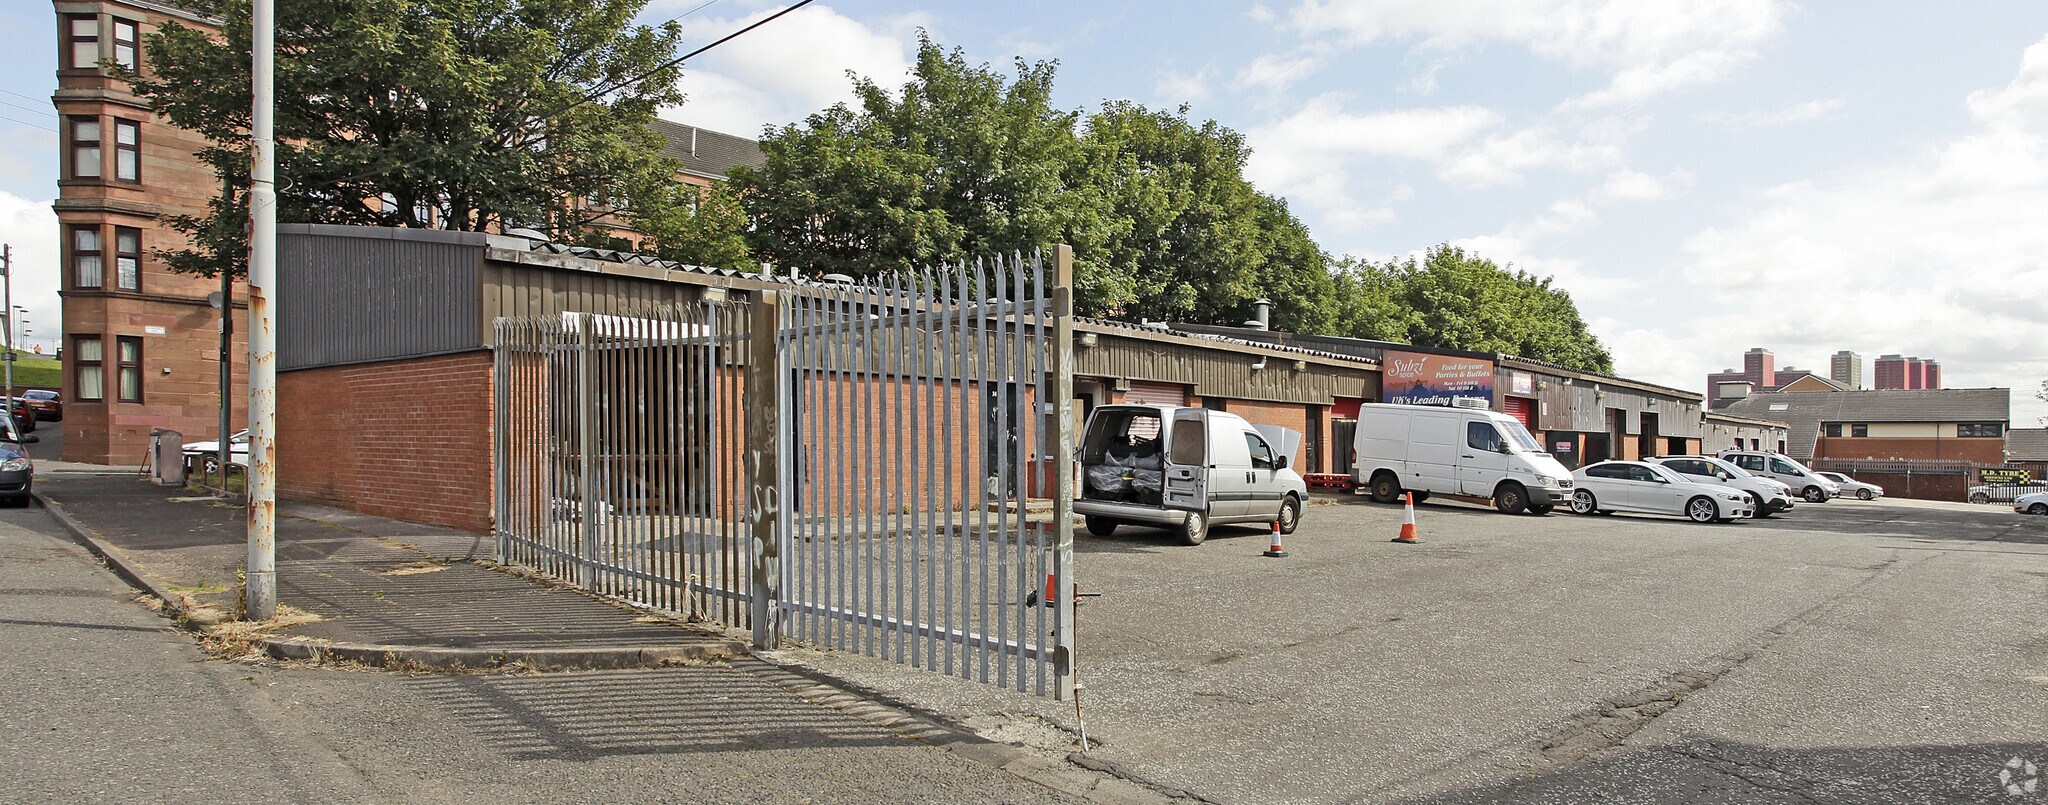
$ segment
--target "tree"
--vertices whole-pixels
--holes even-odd
[[[561,241],[596,241],[609,235],[602,219],[666,215],[676,165],[660,156],[661,139],[647,125],[660,106],[681,103],[677,68],[655,69],[675,51],[679,29],[631,25],[646,0],[297,0],[276,5],[276,123],[280,221],[478,230],[510,223],[549,230]],[[183,4],[223,19],[219,37],[169,21],[149,37],[150,75],[131,77],[136,91],[173,124],[197,132],[213,143],[197,154],[229,189],[201,215],[171,219],[191,242],[164,255],[174,270],[205,274],[243,271],[249,152],[249,4],[244,0],[199,0]],[[586,203],[591,198],[624,200],[624,209]]]
[[[1235,323],[1249,315],[1252,301],[1265,296],[1276,303],[1276,325],[1306,329],[1327,327],[1331,284],[1320,253],[1283,202],[1257,192],[1241,175],[1247,152],[1240,135],[1212,121],[1196,126],[1179,113],[1156,112],[1128,102],[1111,102],[1087,119],[1049,104],[1056,64],[1017,62],[1011,78],[922,37],[912,78],[893,94],[867,78],[854,78],[858,105],[837,105],[763,137],[764,164],[758,169],[735,169],[732,182],[753,223],[752,244],[762,257],[815,273],[865,274],[1066,243],[1074,247],[1077,308],[1086,314]]]
[[[1421,262],[1411,258],[1377,265],[1350,259],[1338,263],[1339,334],[1434,346],[1509,354],[1600,374],[1612,373],[1612,356],[1586,326],[1568,292],[1551,286],[1551,279],[1500,266],[1445,243],[1429,249]]]
[[[2034,396],[2039,400],[2048,404],[2048,380],[2042,380],[2040,389]],[[2048,426],[2048,417],[2041,417],[2041,425]]]
[[[705,188],[675,183],[667,189],[678,197],[653,206],[660,212],[641,216],[636,229],[648,237],[642,249],[662,259],[702,266],[738,270],[754,268],[756,264],[745,238],[747,216],[734,194],[721,182]]]

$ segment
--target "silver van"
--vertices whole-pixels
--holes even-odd
[[[1099,406],[1087,418],[1080,451],[1082,491],[1074,506],[1093,535],[1110,536],[1121,525],[1144,525],[1174,530],[1187,545],[1201,544],[1213,524],[1277,522],[1284,534],[1296,529],[1307,497],[1306,483],[1290,466],[1301,435],[1285,428],[1253,425],[1233,414],[1199,408],[1153,405],[1120,404]]]
[[[1824,503],[1841,495],[1841,486],[1788,456],[1773,452],[1728,449],[1720,452],[1717,456],[1755,475],[1773,479],[1785,484],[1809,503]]]

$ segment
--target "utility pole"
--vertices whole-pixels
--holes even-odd
[[[12,368],[15,361],[14,312],[11,303],[11,244],[0,245],[0,305],[5,305],[5,379],[6,415],[11,419],[14,415],[15,397],[12,379]]]
[[[248,521],[244,608],[247,621],[267,620],[276,614],[275,523],[275,318],[272,306],[276,292],[276,217],[273,84],[274,78],[274,0],[252,0],[252,88],[249,271],[249,383],[250,465],[247,473]]]
[[[221,489],[226,490],[232,452],[230,441],[232,402],[232,273],[223,266],[221,274],[218,356],[218,393],[219,403],[217,457],[216,462],[220,475]],[[233,192],[232,186],[223,181],[222,193],[224,197]]]

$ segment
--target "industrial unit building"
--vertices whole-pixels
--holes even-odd
[[[2010,401],[2009,389],[1888,390],[1754,394],[1730,404],[1719,413],[1785,422],[1790,426],[1786,454],[1801,459],[1966,461],[1982,465],[2003,465]]]

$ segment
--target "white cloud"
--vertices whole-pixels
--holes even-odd
[[[1292,27],[1308,36],[1335,35],[1360,44],[1411,38],[1427,48],[1449,50],[1488,40],[1520,44],[1539,56],[1576,69],[1606,71],[1612,76],[1607,87],[1566,102],[1572,108],[1637,103],[1669,91],[1719,80],[1755,60],[1763,43],[1780,32],[1789,4],[1783,0],[1526,0],[1505,4],[1488,0],[1305,0],[1291,14]]]
[[[1154,95],[1162,100],[1163,105],[1171,107],[1183,103],[1200,103],[1208,98],[1214,82],[1213,70],[1205,69],[1193,74],[1187,74],[1171,71],[1161,73],[1155,82]]]
[[[1346,110],[1335,96],[1322,96],[1311,100],[1291,116],[1249,130],[1246,136],[1254,151],[1247,165],[1246,174],[1268,191],[1276,191],[1327,171],[1336,162],[1355,155],[1437,161],[1501,122],[1500,114],[1481,106],[1428,107],[1359,113]]]
[[[1706,112],[1695,115],[1695,119],[1704,122],[1739,128],[1763,127],[1808,122],[1821,119],[1847,106],[1845,100],[1837,98],[1809,100],[1776,111],[1758,111],[1739,113],[1717,112]]]
[[[1568,291],[1582,311],[1588,312],[1603,305],[1621,305],[1641,296],[1642,282],[1633,278],[1599,275],[1592,272],[1578,259],[1538,255],[1520,236],[1521,231],[1452,240],[1451,244],[1462,248],[1472,255],[1490,260],[1496,264],[1551,278],[1554,286]],[[1590,211],[1570,210],[1570,202],[1561,202],[1567,209],[1561,212],[1554,205],[1553,213],[1561,216],[1590,215]]]
[[[1691,369],[1703,374],[1732,359],[1725,332],[1743,332],[1746,343],[1771,345],[1786,363],[1815,364],[1836,349],[1915,354],[1942,361],[1946,386],[2032,388],[2048,372],[2048,272],[2048,161],[2048,39],[2029,47],[2017,78],[2005,86],[1972,93],[1964,102],[1979,128],[1928,151],[1868,166],[1835,183],[1797,182],[1758,192],[1748,213],[1725,225],[1700,231],[1686,241],[1685,287],[1679,295],[1717,313],[1689,323],[1682,341],[1692,349]],[[1627,371],[1647,371],[1656,356],[1634,354],[1626,343],[1616,345]],[[2013,419],[2028,420],[2048,412],[2019,394]]]
[[[1272,54],[1261,55],[1239,70],[1234,81],[1238,86],[1273,92],[1284,90],[1321,67],[1323,55],[1312,52],[1292,55]]]
[[[804,116],[853,97],[848,71],[892,88],[904,82],[910,69],[916,28],[928,20],[917,15],[892,18],[874,26],[848,17],[827,6],[812,4],[719,47],[692,65],[686,65],[681,87],[689,99],[682,106],[663,110],[663,117],[745,136],[757,136],[762,126],[798,122]],[[681,21],[688,40],[708,42],[775,12],[765,9],[731,19],[692,17]]]
[[[1622,200],[1657,200],[1670,198],[1693,183],[1694,178],[1690,172],[1680,169],[1661,177],[1633,170],[1622,170],[1612,173],[1602,185],[1594,191],[1593,197],[1599,201]]]
[[[23,348],[40,344],[46,353],[54,352],[61,329],[61,304],[57,295],[61,279],[59,273],[59,225],[49,199],[28,199],[0,190],[0,241],[12,245],[13,255],[12,295],[14,304],[27,308],[26,318],[35,334],[22,340]]]
[[[1444,179],[1474,188],[1497,187],[1519,183],[1523,172],[1532,168],[1558,162],[1569,150],[1546,125],[1498,135],[1487,136],[1441,166],[1440,174]]]

